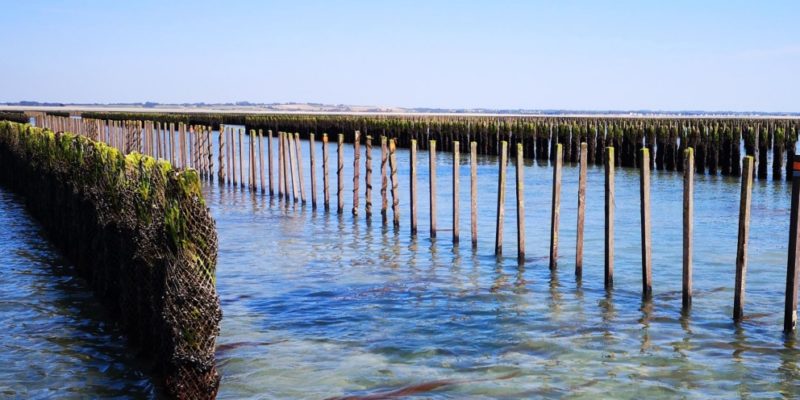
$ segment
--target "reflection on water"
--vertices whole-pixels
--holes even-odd
[[[583,280],[574,277],[577,167],[566,165],[563,174],[561,246],[558,270],[551,272],[548,267],[550,188],[552,173],[547,166],[531,162],[525,167],[527,259],[518,265],[515,250],[513,183],[509,185],[504,257],[493,256],[496,189],[496,158],[482,156],[479,168],[479,246],[474,251],[469,244],[469,159],[461,159],[461,245],[454,247],[445,229],[435,241],[427,236],[427,153],[419,153],[419,236],[411,237],[408,203],[408,152],[398,151],[400,185],[401,226],[398,230],[381,225],[378,163],[373,165],[373,220],[322,211],[321,174],[317,173],[320,207],[284,202],[213,184],[206,187],[207,201],[217,221],[220,239],[218,282],[224,313],[218,358],[223,378],[220,397],[323,398],[342,396],[365,398],[408,395],[437,398],[606,397],[728,397],[779,393],[788,398],[798,394],[797,347],[781,335],[789,186],[779,182],[757,182],[754,186],[749,273],[745,311],[749,317],[738,327],[731,321],[739,190],[736,178],[698,176],[696,181],[695,296],[691,313],[681,312],[681,176],[654,171],[652,183],[653,229],[653,299],[642,301],[639,229],[638,170],[617,170],[616,254],[615,289],[607,292],[603,287],[603,169],[591,167],[588,178]],[[441,153],[438,174],[439,227],[451,227],[450,215],[452,155]],[[350,210],[352,171],[345,169],[346,210]],[[347,145],[345,154],[351,161],[352,147]]]

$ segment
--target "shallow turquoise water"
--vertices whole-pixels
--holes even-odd
[[[652,178],[654,293],[652,302],[641,302],[638,170],[617,170],[615,289],[608,293],[603,289],[603,177],[601,168],[589,168],[584,273],[581,282],[574,275],[577,167],[564,166],[559,268],[551,274],[548,265],[552,168],[532,163],[525,165],[526,261],[517,265],[513,179],[507,187],[504,258],[493,256],[497,165],[494,158],[482,158],[479,170],[479,247],[472,251],[469,240],[469,159],[461,159],[461,246],[454,247],[451,240],[452,154],[438,154],[438,239],[429,238],[427,160],[425,152],[419,155],[419,235],[413,239],[409,231],[408,152],[398,150],[401,216],[400,230],[380,224],[379,147],[373,153],[373,219],[369,223],[363,215],[365,183],[361,181],[361,216],[352,216],[352,148],[347,146],[344,215],[335,215],[335,191],[330,213],[291,203],[212,184],[205,191],[218,225],[221,246],[217,281],[225,312],[217,360],[223,377],[220,398],[307,398],[388,393],[406,386],[423,398],[618,397],[793,397],[800,393],[797,346],[781,334],[790,187],[782,182],[755,182],[745,309],[748,319],[738,326],[731,322],[740,182],[735,178],[696,176],[694,306],[689,314],[681,314],[681,238],[682,182],[680,174],[655,172]],[[335,145],[331,145],[331,163],[336,161]],[[304,160],[308,161],[308,147],[303,143]],[[305,170],[307,197],[310,178]]]

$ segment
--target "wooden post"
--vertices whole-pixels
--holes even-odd
[[[310,179],[311,181],[310,185],[312,204],[312,210],[315,210],[317,208],[316,185],[315,160],[315,134],[310,132],[309,137],[309,146],[310,168]]]
[[[582,142],[580,149],[579,177],[578,190],[577,222],[576,237],[576,251],[575,274],[578,278],[582,276],[583,256],[585,214],[586,184],[587,180],[588,146],[586,142]]]
[[[800,249],[798,248],[800,231],[797,224],[800,224],[800,213],[799,209],[800,203],[800,155],[795,155],[792,160],[792,164],[791,172],[787,170],[787,176],[791,176],[792,182],[792,189],[788,254],[786,286],[785,296],[784,333],[789,333],[795,330],[797,318],[798,286],[798,275],[800,260],[798,260],[798,256]]]
[[[277,132],[278,147],[277,150],[278,174],[278,193],[279,199],[283,198],[284,194],[284,187],[285,173],[283,159],[283,132]]]
[[[338,162],[337,171],[337,213],[342,215],[344,206],[343,202],[344,190],[344,178],[343,173],[344,157],[343,152],[344,134],[338,134],[337,147]]]
[[[470,202],[471,242],[473,248],[477,248],[477,142],[473,140],[470,144]]]
[[[329,162],[328,141],[328,137],[327,133],[323,133],[322,141],[323,161],[323,194],[324,208],[326,212],[330,210],[330,203],[329,180],[329,167],[328,169]]]
[[[296,201],[296,191],[296,185],[294,185],[293,170],[290,141],[289,138],[290,133],[284,132],[282,138],[284,142],[283,144],[284,158],[284,181],[285,189],[284,191],[287,202],[293,194]]]
[[[218,174],[218,183],[222,184],[226,183],[225,155],[227,151],[225,144],[224,125],[220,125],[219,135],[218,142],[218,161],[219,165]]]
[[[249,180],[248,178],[250,189],[251,191],[255,192],[256,188],[256,164],[255,145],[256,131],[253,129],[251,129],[248,139],[249,149]]]
[[[496,256],[502,256],[503,236],[503,230],[505,207],[504,208],[505,198],[506,175],[507,153],[507,141],[501,141],[500,152],[498,163],[499,170],[498,177],[498,196],[497,205],[496,228],[495,253]]]
[[[300,197],[302,202],[302,204],[306,204],[306,200],[304,186],[304,179],[302,171],[302,157],[301,144],[299,136],[299,133],[294,133],[294,142],[296,157],[295,161],[299,186]]]
[[[615,162],[614,151],[614,147],[606,147],[605,168],[605,240],[604,244],[605,250],[604,269],[604,285],[607,290],[613,288],[614,237],[614,210],[615,206],[614,189],[614,168]]]
[[[642,296],[646,299],[650,299],[652,294],[652,257],[651,228],[650,199],[650,158],[649,149],[645,147],[640,150],[641,154],[640,177],[640,207],[641,229],[642,273]]]
[[[389,143],[389,161],[391,172],[392,188],[391,190],[392,194],[393,226],[398,229],[400,225],[399,195],[398,190],[399,185],[398,178],[398,167],[396,157],[396,141],[393,137]]]
[[[300,191],[298,163],[296,145],[296,143],[291,132],[286,134],[287,145],[289,165],[292,181],[291,179],[292,186],[293,202],[296,203],[300,201]]]
[[[452,205],[453,211],[453,220],[452,224],[453,234],[453,240],[454,246],[458,244],[460,239],[459,222],[460,176],[459,172],[460,168],[460,156],[459,141],[452,141],[453,159],[453,201]]]
[[[356,130],[354,134],[353,151],[354,151],[353,172],[353,205],[351,211],[354,216],[358,216],[359,198],[359,188],[360,156],[360,131]]]
[[[683,269],[682,292],[682,306],[684,310],[690,308],[692,300],[692,279],[693,273],[692,268],[693,240],[693,197],[694,155],[693,148],[690,147],[684,150],[684,183],[683,206]]]
[[[736,274],[734,304],[733,317],[734,321],[741,322],[743,315],[743,309],[745,294],[747,263],[747,249],[749,238],[750,216],[751,201],[753,174],[753,156],[745,156],[743,162],[742,181],[740,203],[739,223],[737,249],[736,266]]]
[[[272,147],[273,139],[272,134],[273,134],[272,130],[268,130],[267,152],[268,164],[268,178],[269,192],[270,196],[274,196],[273,179],[273,168]],[[279,190],[280,193],[280,187]]]
[[[365,163],[365,212],[367,220],[371,219],[372,213],[372,140],[372,136],[368,135],[366,136]]]
[[[524,175],[523,152],[523,143],[517,143],[516,154],[516,183],[517,235],[518,261],[519,263],[523,263],[525,258],[525,230],[524,195]]]
[[[381,191],[381,208],[382,222],[384,225],[388,223],[388,214],[387,181],[387,136],[381,136]]]
[[[557,143],[554,150],[555,158],[553,162],[553,181],[551,211],[550,261],[549,266],[551,270],[557,269],[558,255],[559,229],[560,217],[560,202],[561,182],[563,155],[563,144]]]
[[[417,164],[417,142],[415,139],[411,139],[410,144],[410,205],[411,227],[410,226],[411,235],[414,236],[417,234]]]
[[[266,193],[264,172],[265,172],[264,164],[263,149],[263,133],[262,129],[258,129],[258,144],[259,166],[259,173],[261,193],[263,194]]]
[[[235,157],[235,137],[233,133],[234,129],[230,127],[227,131],[228,140],[229,144],[228,149],[228,163],[230,167],[228,171],[229,175],[228,181],[232,187],[235,187],[236,168]]]
[[[436,140],[429,140],[429,190],[430,222],[430,238],[436,238],[436,214],[437,210],[436,203]]]
[[[239,158],[238,163],[239,173],[238,180],[240,188],[244,188],[245,184],[243,177],[243,153],[242,146],[244,131],[241,127],[238,130],[238,156]]]
[[[174,123],[170,123],[169,132],[169,141],[170,153],[169,160],[171,165],[173,166],[177,166],[175,163],[175,156],[174,135]]]

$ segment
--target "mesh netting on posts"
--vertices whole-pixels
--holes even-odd
[[[215,283],[217,240],[215,225],[201,195],[199,177],[194,170],[175,171],[168,163],[134,153],[125,156],[114,148],[78,135],[58,133],[12,122],[0,122],[0,181],[24,195],[30,210],[46,228],[52,239],[90,282],[98,295],[108,303],[134,346],[153,361],[168,393],[179,398],[214,398],[219,384],[219,376],[215,368],[214,350],[221,314]]]

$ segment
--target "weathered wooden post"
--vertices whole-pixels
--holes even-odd
[[[381,208],[382,222],[385,226],[388,222],[388,209],[387,186],[388,182],[387,177],[387,136],[381,136],[381,191]]]
[[[270,196],[274,196],[273,177],[273,157],[272,159],[273,134],[272,130],[268,130],[267,152],[268,164],[268,178],[269,192]],[[280,187],[279,190],[280,193]]]
[[[245,182],[243,176],[243,148],[242,150],[244,135],[244,129],[240,128],[238,130],[238,158],[239,156],[238,165],[239,170],[238,181],[241,189],[245,187]]]
[[[576,251],[575,274],[578,278],[582,276],[583,253],[584,237],[585,213],[586,203],[585,205],[587,173],[588,155],[588,146],[586,142],[582,142],[580,146],[579,179],[578,188],[577,222],[576,237]]]
[[[326,212],[330,210],[330,202],[329,179],[329,167],[328,169],[329,162],[328,141],[328,137],[327,133],[323,133],[322,141],[323,163],[323,184],[324,208]]]
[[[560,219],[560,202],[561,182],[563,155],[563,151],[562,144],[556,143],[554,151],[555,159],[553,163],[553,180],[551,212],[550,251],[550,257],[549,268],[554,271],[557,267],[558,257],[559,227]]]
[[[344,157],[343,152],[344,134],[338,134],[337,147],[338,162],[337,171],[337,189],[338,187],[337,196],[337,213],[342,215],[344,206],[343,202],[344,190],[344,178],[343,173]]]
[[[353,203],[351,211],[354,216],[358,216],[359,198],[359,185],[360,177],[359,179],[360,165],[360,131],[356,130],[354,134],[353,151],[354,151],[353,170]]]
[[[741,189],[740,204],[738,239],[737,246],[735,288],[733,318],[735,322],[740,322],[743,317],[743,311],[745,295],[747,264],[747,250],[749,239],[750,216],[753,174],[753,162],[754,160],[752,156],[746,156],[743,160],[742,183]]]
[[[645,147],[641,149],[640,182],[640,204],[642,260],[642,296],[646,299],[650,299],[652,294],[652,258],[650,200],[650,158],[649,149]]]
[[[470,203],[471,242],[473,248],[477,248],[477,142],[473,140],[470,144]]]
[[[263,130],[259,128],[258,133],[258,144],[259,166],[259,174],[260,182],[261,194],[266,194],[265,179],[264,172],[265,174],[263,151]]]
[[[283,159],[283,132],[277,132],[277,139],[278,143],[277,152],[278,174],[278,195],[279,199],[283,199],[284,195],[285,175],[285,171]]]
[[[791,176],[792,182],[792,188],[790,218],[788,255],[785,300],[784,327],[784,332],[789,333],[795,330],[796,326],[797,318],[798,286],[798,270],[800,272],[798,255],[800,249],[798,249],[800,230],[797,225],[800,224],[800,155],[795,155],[792,160],[791,172],[787,171],[787,176]]]
[[[296,145],[292,132],[286,134],[287,145],[286,147],[289,153],[288,157],[291,176],[293,202],[297,204],[300,200],[299,188],[300,190],[298,165]]]
[[[429,140],[429,191],[430,199],[429,203],[430,209],[430,237],[435,239],[437,230],[436,223],[436,214],[437,210],[436,203],[436,140]]]
[[[366,137],[365,160],[365,210],[366,218],[370,221],[372,214],[372,154],[372,136],[368,135]]]
[[[300,138],[299,137],[299,133],[294,133],[294,142],[296,157],[296,166],[299,185],[299,190],[302,204],[306,204],[306,200],[304,186],[304,179],[302,169],[302,155]]]
[[[518,260],[519,263],[523,263],[525,258],[525,223],[524,200],[524,174],[523,151],[523,147],[522,143],[517,143],[516,154],[516,196],[517,238]]]
[[[459,141],[452,141],[453,151],[453,189],[452,187],[453,195],[453,201],[452,205],[453,213],[453,220],[452,224],[453,234],[453,241],[454,245],[458,244],[460,239],[459,214],[460,184],[460,154]]]
[[[417,232],[417,142],[415,139],[411,139],[410,144],[410,214],[411,222],[410,231],[412,236],[416,236]]]
[[[692,300],[692,277],[693,273],[692,268],[693,240],[693,197],[694,155],[694,151],[691,147],[684,150],[684,166],[683,170],[684,174],[683,211],[683,269],[682,292],[682,306],[685,310],[690,308]]]
[[[309,137],[309,147],[310,169],[310,186],[312,205],[312,210],[315,210],[317,207],[316,184],[315,159],[315,134],[310,132]]]
[[[396,157],[396,139],[392,138],[389,143],[389,162],[391,171],[392,189],[391,188],[392,196],[393,222],[394,228],[399,228],[400,223],[399,204],[399,196],[398,189],[399,185],[398,178],[398,167]]]
[[[614,237],[614,210],[615,206],[614,189],[614,168],[615,162],[614,151],[614,147],[606,147],[605,162],[605,238],[604,246],[605,248],[604,271],[604,285],[607,290],[613,288]]]
[[[289,145],[288,137],[289,133],[283,132],[281,136],[282,144],[283,159],[284,181],[284,196],[287,203],[291,198],[292,193],[289,188],[293,186],[291,162],[291,153]]]
[[[170,153],[169,160],[171,165],[176,166],[175,159],[174,133],[174,123],[170,123],[169,132],[169,141]]]
[[[218,161],[219,165],[218,174],[218,184],[226,184],[226,179],[225,156],[227,150],[225,144],[224,125],[220,125],[219,135],[218,142]]]
[[[242,151],[242,141],[244,141],[244,129],[240,128],[238,129],[239,135],[239,142],[235,144],[239,151],[239,187],[243,189],[244,187],[244,160],[243,162],[244,157]]]
[[[252,128],[248,137],[249,157],[249,169],[248,167],[249,177],[248,181],[251,191],[255,192],[256,188],[256,181],[255,177],[256,173],[255,141],[256,135],[256,131]]]
[[[501,141],[500,152],[498,163],[499,168],[498,181],[498,193],[497,208],[496,227],[495,256],[502,256],[503,236],[503,229],[505,213],[505,189],[506,183],[507,145],[507,141]]]

